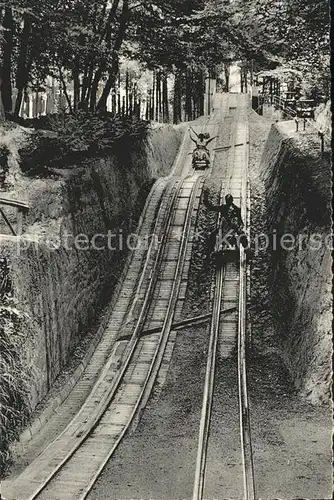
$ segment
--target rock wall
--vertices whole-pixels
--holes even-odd
[[[332,337],[331,336],[332,315],[331,276],[331,181],[330,152],[326,151],[321,159],[318,136],[310,131],[303,134],[296,134],[288,130],[286,124],[277,124],[272,126],[261,161],[261,169],[266,189],[266,205],[267,225],[269,233],[276,235],[276,250],[272,242],[271,255],[271,301],[276,320],[276,331],[283,355],[296,386],[300,392],[314,402],[324,401],[330,399]]]
[[[21,175],[16,179],[11,192],[6,192],[6,196],[25,200],[31,207],[25,222],[26,239],[22,241],[19,246],[8,238],[2,241],[0,252],[10,263],[14,294],[19,306],[29,317],[26,323],[27,330],[25,351],[26,363],[33,368],[30,400],[33,409],[48,391],[61,371],[66,365],[73,350],[83,339],[96,320],[99,313],[111,298],[127,257],[126,238],[135,229],[146,198],[154,179],[169,173],[183,137],[183,127],[162,126],[152,130],[144,144],[130,144],[126,151],[117,151],[114,156],[101,159],[97,158],[82,166],[60,172],[56,179],[29,179]],[[90,247],[94,234],[96,247],[101,249]],[[78,243],[73,247],[74,237]]]

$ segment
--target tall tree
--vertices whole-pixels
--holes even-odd
[[[3,31],[4,31],[2,43],[2,63],[1,72],[2,74],[1,91],[3,106],[5,111],[10,112],[12,111],[12,93],[11,70],[12,65],[13,43],[13,15],[11,6],[6,6],[4,15],[2,23]]]

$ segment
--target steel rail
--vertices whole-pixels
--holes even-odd
[[[198,448],[196,462],[196,467],[193,494],[193,500],[199,500],[203,498],[204,485],[209,434],[213,399],[214,385],[217,351],[219,332],[220,310],[221,310],[222,292],[225,273],[225,266],[217,271],[215,281],[215,291],[212,318],[210,329],[210,340],[207,358],[207,362],[204,389],[199,435]]]
[[[243,463],[244,493],[245,500],[255,500],[256,496],[254,470],[250,420],[249,404],[247,386],[246,345],[246,322],[247,284],[246,275],[247,269],[245,252],[243,246],[240,244],[239,287],[238,335],[238,386],[240,437]],[[247,173],[242,182],[240,205],[242,218],[246,224],[246,233],[248,229],[249,206],[248,191],[249,187],[248,182],[248,168]],[[246,148],[245,157],[245,164],[248,165],[248,156],[249,152]]]
[[[186,251],[190,233],[190,227],[194,204],[199,185],[203,183],[203,179],[201,175],[197,180],[194,185],[190,199],[187,208],[181,245],[174,276],[172,288],[166,315],[161,331],[161,335],[159,344],[152,361],[141,393],[131,415],[127,426],[123,431],[118,440],[113,446],[110,452],[101,465],[98,471],[90,482],[87,488],[83,493],[78,500],[85,500],[92,489],[98,478],[105,467],[121,441],[134,418],[144,407],[150,395],[159,370],[161,365],[172,327],[176,304],[179,294],[180,287],[182,279],[182,271],[186,258]]]
[[[162,240],[151,274],[149,289],[146,293],[144,303],[133,336],[129,343],[125,362],[114,383],[111,393],[100,411],[98,416],[88,430],[83,434],[82,438],[77,444],[53,472],[32,498],[37,498],[48,487],[61,471],[64,466],[69,463],[71,459],[83,444],[97,427],[105,412],[113,401],[118,389],[122,382],[140,339],[139,334],[144,324],[154,289],[160,265],[163,261],[163,254],[165,247],[165,241],[172,223],[172,215],[178,192],[181,189],[182,183],[181,181],[177,190],[175,189],[172,199],[168,204],[169,208],[167,225],[162,229]],[[120,433],[109,454],[103,461],[86,488],[80,494],[80,500],[85,498],[91,490],[100,474],[131,424],[145,395],[148,400],[151,390],[147,391],[149,385],[151,389],[155,379],[155,375],[152,379],[152,373],[157,374],[158,370],[155,365],[160,366],[165,348],[168,340],[168,334],[166,337],[166,331],[170,331],[181,280],[180,270],[184,265],[186,247],[189,236],[189,231],[195,198],[197,192],[198,184],[204,181],[200,178],[198,178],[193,189],[191,198],[189,202],[184,227],[184,233],[188,236],[182,240],[181,249],[175,273],[175,277],[180,276],[179,280],[174,278],[172,295],[169,306],[160,341],[158,346],[142,391],[124,429]]]
[[[196,462],[194,483],[192,500],[202,500],[204,489],[205,474],[207,462],[207,452],[208,448],[214,389],[215,373],[216,369],[217,347],[218,345],[221,307],[224,281],[226,270],[225,265],[216,270],[213,304],[212,320],[210,327],[210,336],[203,393],[203,399],[200,424]],[[234,155],[234,146],[236,136],[237,120],[235,120],[233,132],[231,135],[231,157],[229,158],[227,175],[229,187],[231,181],[233,169]],[[217,224],[218,228],[220,227],[221,215],[219,213]],[[220,195],[220,200],[222,200],[224,189],[223,183]]]
[[[239,290],[239,309],[238,332],[238,384],[239,406],[240,435],[243,463],[244,489],[244,500],[255,500],[256,496],[255,491],[255,484],[252,445],[251,439],[250,416],[247,387],[246,349],[246,340],[245,336],[246,328],[246,297],[245,274],[245,269],[246,263],[245,258],[244,249],[240,247],[240,267]]]
[[[244,490],[244,498],[247,500],[255,500],[256,496],[255,491],[255,484],[253,458],[251,436],[250,417],[247,384],[246,349],[246,288],[245,281],[246,263],[244,249],[240,247],[240,259],[239,298],[239,309],[238,332],[238,386],[239,408],[240,437],[243,462]]]
[[[250,421],[247,387],[246,348],[246,303],[247,293],[246,272],[246,261],[244,249],[240,244],[239,285],[238,328],[237,348],[238,380],[238,390],[240,423],[240,433],[242,460],[242,467],[244,487],[244,500],[255,500],[256,496]],[[215,368],[219,330],[220,315],[216,304],[221,303],[224,287],[224,278],[226,271],[226,265],[221,269],[216,271],[215,290],[208,356],[201,418],[193,495],[193,500],[202,500],[203,496],[207,454],[214,388]],[[247,212],[249,207],[247,184],[243,179],[241,187],[240,205],[243,219],[246,223],[246,232],[248,232],[249,221]],[[233,173],[233,160],[229,162],[229,166],[227,174],[226,191],[230,189]],[[245,164],[248,165],[248,148],[246,151]],[[235,143],[235,131],[232,139]],[[250,144],[247,136],[246,144]],[[237,127],[237,118],[234,125]]]
[[[158,188],[162,184],[167,181],[163,178],[159,178],[154,184],[146,200],[143,211],[140,217],[138,225],[138,229],[135,234],[139,235],[139,232],[144,222],[145,217],[147,213],[154,193]],[[140,290],[140,287],[143,282],[145,272],[147,268],[149,262],[149,258],[151,249],[151,245],[148,250],[143,268],[140,274],[140,279],[138,284],[136,288],[136,294],[137,295]],[[157,211],[159,211],[164,193],[166,189],[167,185],[165,184],[161,196],[159,205],[157,207]],[[133,260],[135,256],[135,249],[131,249],[131,260]],[[125,312],[127,316],[131,313],[132,309],[132,305],[131,305],[130,309]],[[157,216],[155,222],[154,232],[157,226],[158,214]],[[136,296],[135,296],[131,304],[136,302]]]
[[[139,333],[144,323],[151,296],[153,292],[154,286],[157,276],[156,270],[161,259],[164,245],[162,243],[159,247],[154,264],[153,271],[151,274],[149,285],[139,317],[131,339],[129,342],[125,361],[112,384],[111,388],[106,401],[100,401],[102,408],[99,409],[91,424],[88,425],[88,429],[84,431],[78,440],[67,454],[65,458],[60,461],[47,478],[35,491],[27,500],[35,500],[47,487],[53,479],[87,439],[96,427],[115,396],[118,388],[123,379],[136,347],[139,339]],[[177,190],[178,181],[175,181],[172,188],[174,191],[168,202],[167,207],[169,207],[168,218],[164,220],[164,230],[162,230],[162,237],[164,242],[167,233],[166,229],[169,227],[172,214],[172,208],[176,200],[178,189]],[[47,448],[52,447],[55,442],[62,436],[63,436],[70,427],[72,422],[70,422],[66,428]],[[148,262],[152,252],[154,243],[152,239],[148,250],[146,262]],[[161,204],[159,208],[159,213],[156,220],[156,225],[158,225],[159,217],[167,208]],[[74,418],[78,418],[83,411],[85,404],[81,409]],[[92,394],[99,383],[99,379],[94,386],[91,393]],[[106,370],[106,367],[101,376],[101,378]]]
[[[164,197],[166,189],[169,189],[165,182],[170,178],[159,178],[154,184],[151,189],[144,206],[143,211],[139,219],[136,234],[139,234],[142,229],[144,222],[145,215],[148,213],[150,203],[158,193],[159,199],[156,203],[155,209],[155,214],[159,212],[159,208]],[[74,422],[80,415],[84,407],[90,400],[92,395],[103,377],[107,372],[113,359],[111,356],[98,375],[96,380],[91,389],[90,394],[79,412],[75,414],[62,432],[53,439],[51,443],[42,451],[41,455],[48,453],[48,450],[53,448],[62,439],[64,434],[70,429]],[[123,272],[120,279],[123,283],[125,274],[131,267],[134,257],[134,249],[130,253],[126,266],[127,271]],[[31,493],[28,493],[26,498],[33,498],[35,492]],[[149,249],[146,255],[146,266],[149,259]],[[155,220],[155,229],[157,226],[158,216]],[[43,478],[40,482],[41,484],[48,479]],[[19,491],[23,491],[22,484],[19,487]],[[116,290],[116,296],[119,297],[119,290]],[[35,473],[39,470],[35,468]],[[15,487],[16,480],[13,481]],[[110,312],[108,316],[110,321]],[[34,462],[30,465],[33,467]],[[16,479],[20,480],[20,476]],[[31,482],[28,478],[27,482]],[[160,193],[160,188],[162,188]]]
[[[118,373],[112,381],[112,390],[103,395],[98,403],[97,412],[93,411],[93,416],[80,423],[80,413],[82,412],[84,405],[63,431],[44,451],[52,447],[56,441],[61,447],[61,438],[64,442],[64,436],[69,429],[72,432],[71,424],[74,422],[79,425],[79,431],[73,432],[73,437],[69,436],[70,443],[68,444],[73,447],[64,459],[64,454],[68,451],[63,445],[62,458],[60,458],[56,468],[44,481],[44,485],[36,490],[33,494],[29,496],[31,500],[38,497],[45,489],[50,482],[60,471],[63,467],[79,448],[82,444],[92,433],[98,424],[117,391],[117,388],[121,382],[121,378]],[[135,350],[135,346],[130,347],[133,341],[136,345],[140,338],[140,334],[147,315],[142,313],[146,309],[145,304],[149,306],[149,293],[145,293],[145,300],[141,310],[140,318],[138,319],[135,331],[125,351],[126,359],[129,364]],[[168,229],[165,224],[161,232],[161,243],[164,243],[171,223],[172,207],[175,203],[177,196],[175,185],[181,184],[182,178],[174,182],[174,192],[173,196],[168,198]],[[86,402],[92,399],[92,394],[107,375],[110,367],[110,359],[100,374],[98,380],[94,385],[89,397]],[[152,269],[149,278],[148,276],[151,291],[155,290],[153,284],[156,283],[158,274]],[[154,266],[157,267],[157,261],[161,262],[161,259],[165,245],[160,243],[158,255],[156,258]],[[159,220],[159,214],[167,211],[166,207],[162,207],[164,203],[159,203],[159,213],[156,219],[156,228]],[[145,269],[147,268],[152,249],[153,241],[146,256]],[[143,282],[143,273],[141,271],[138,289]],[[189,206],[193,206],[195,189],[193,189],[193,195],[191,203]],[[169,176],[163,180],[170,180],[172,176]],[[76,437],[80,437],[80,442],[77,441]],[[188,213],[192,216],[192,210]],[[163,222],[167,221],[165,216]],[[180,157],[180,149],[179,151],[178,158]],[[163,200],[165,193],[162,193]],[[125,373],[126,369],[121,370]],[[159,179],[156,184],[160,183]],[[145,208],[149,205],[146,203]],[[83,425],[86,424],[88,419],[88,425]],[[188,176],[183,176],[183,179]],[[123,359],[125,357],[123,353]]]

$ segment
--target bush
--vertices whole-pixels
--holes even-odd
[[[53,168],[67,168],[90,157],[103,156],[125,146],[127,150],[137,141],[141,141],[146,137],[148,126],[147,122],[142,121],[135,117],[127,117],[115,116],[107,113],[103,114],[98,114],[79,112],[75,115],[49,115],[49,133],[38,131],[30,137],[25,147],[19,151],[22,160],[21,165],[22,171],[34,175],[48,175]]]
[[[0,472],[3,472],[9,458],[9,444],[16,438],[19,431],[22,426],[26,421],[30,413],[28,400],[29,380],[29,375],[25,366],[22,354],[24,350],[25,336],[24,329],[20,327],[25,315],[17,307],[14,299],[11,294],[11,285],[9,277],[9,269],[6,259],[2,258],[0,262],[0,375]]]

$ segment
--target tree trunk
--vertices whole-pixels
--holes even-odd
[[[273,98],[273,84],[272,77],[270,77],[270,103],[272,106]]]
[[[121,112],[121,104],[120,87],[121,87],[120,72],[118,75],[118,81],[117,98],[118,110],[118,114],[122,113]]]
[[[147,121],[149,120],[150,116],[150,89],[147,94],[146,101],[146,112],[145,117]]]
[[[62,71],[61,66],[59,66],[60,83],[61,81],[63,91],[68,105],[70,113],[73,114],[73,110],[70,98],[68,94],[66,84]]]
[[[248,86],[247,77],[248,72],[246,66],[244,69],[244,83],[245,91],[247,94],[248,90]]]
[[[2,96],[0,92],[0,122],[3,122],[5,119],[5,114],[4,107],[2,99]],[[0,74],[0,87],[2,84],[2,79]]]
[[[168,96],[168,83],[167,76],[168,75],[164,74],[163,79],[163,118],[164,122],[169,122],[169,115]]]
[[[87,61],[87,66],[84,73],[82,82],[80,100],[79,105],[80,109],[88,109],[89,95],[89,91],[93,76],[93,61],[89,64]]]
[[[126,72],[125,90],[125,103],[126,115],[130,114],[129,113],[129,74],[127,70]]]
[[[97,32],[100,33],[102,30],[103,24],[105,20],[106,9],[108,5],[109,1],[107,0],[105,0],[104,4],[103,4],[101,13],[99,23],[97,28]]]
[[[29,76],[27,61],[28,44],[30,31],[31,27],[31,23],[29,19],[25,16],[23,28],[21,38],[21,42],[18,60],[18,65],[16,77],[16,87],[18,92],[16,101],[15,105],[14,116],[18,117],[21,108],[24,88],[26,87],[28,82]]]
[[[113,27],[113,21],[116,15],[117,9],[119,4],[119,0],[113,0],[112,6],[111,6],[106,24],[106,28],[103,31],[101,38],[101,45],[105,37],[106,48],[111,51],[111,43]],[[94,76],[93,80],[91,81],[90,100],[90,110],[93,111],[96,107],[97,93],[98,89],[103,73],[106,69],[106,60],[102,60],[100,65],[97,69]],[[120,25],[122,21],[123,10],[120,21]],[[104,13],[105,15],[106,6],[104,6]],[[100,25],[99,29],[102,30],[102,25]],[[124,11],[124,4],[123,9]]]
[[[173,105],[173,123],[176,124],[178,123],[177,118],[177,84],[178,86],[177,74],[175,74],[174,82],[174,86]]]
[[[229,92],[229,78],[230,68],[229,64],[225,63],[224,64],[225,85],[225,92]]]
[[[90,89],[89,90],[89,107],[90,111],[94,111],[96,109],[97,97],[98,86],[97,86],[93,83]]]
[[[197,97],[198,81],[199,75],[198,73],[194,73],[193,72],[191,81],[192,89],[192,104],[191,102],[192,108],[192,120],[194,120],[198,117],[196,115],[197,111],[196,106],[197,108],[198,96]]]
[[[155,120],[155,105],[156,87],[156,74],[154,70],[153,73],[153,81],[152,85],[151,102],[151,106],[152,110],[150,118],[151,120]]]
[[[158,74],[157,88],[158,92],[157,100],[158,102],[158,121],[161,122],[162,120],[162,94],[161,90],[162,80],[162,76],[160,72]]]
[[[154,89],[151,89],[150,98],[150,121],[153,121],[154,119]]]
[[[133,85],[133,113],[134,115],[139,117],[138,114],[138,90],[136,81]]]
[[[117,107],[116,96],[116,92],[115,90],[112,94],[112,113],[114,116],[117,112]]]
[[[185,80],[185,94],[186,92],[185,101],[185,107],[186,121],[190,121],[192,118],[192,101],[191,103],[192,97],[192,91],[191,78],[191,74],[188,70],[186,73]]]
[[[177,111],[178,115],[178,122],[181,122],[182,120],[182,94],[183,80],[183,76],[181,72],[179,75],[179,82],[177,90],[178,91],[177,100],[178,107]]]
[[[12,112],[12,96],[11,73],[12,62],[13,42],[13,22],[12,9],[6,6],[4,18],[2,22],[4,31],[3,37],[4,41],[3,48],[2,81],[1,88],[2,100],[5,112]]]
[[[204,114],[204,107],[205,99],[204,101],[205,85],[205,80],[203,70],[202,70],[200,74],[200,106],[199,108],[200,116],[203,116]]]
[[[85,100],[86,94],[88,87],[87,85],[88,81],[89,66],[86,59],[86,64],[83,75],[82,79],[81,92],[79,98],[79,107],[82,108],[83,103]]]
[[[181,121],[181,91],[181,75],[179,71],[178,71],[175,76],[174,89],[174,105],[173,122],[177,124]]]
[[[129,8],[129,0],[123,0],[123,5],[122,12],[120,18],[120,23],[113,49],[112,62],[110,73],[102,94],[98,104],[98,108],[105,110],[106,108],[107,99],[110,93],[111,89],[115,87],[117,76],[119,69],[119,51],[123,43],[126,32],[127,27],[130,13]]]
[[[155,121],[159,122],[159,94],[160,78],[160,74],[158,70],[156,73],[156,78],[155,97]]]
[[[73,109],[74,112],[78,112],[77,111],[79,107],[80,95],[80,86],[79,73],[79,69],[77,68],[75,68],[72,75],[73,77],[74,92]]]
[[[137,115],[138,119],[141,119],[141,98],[138,99],[137,110]]]

